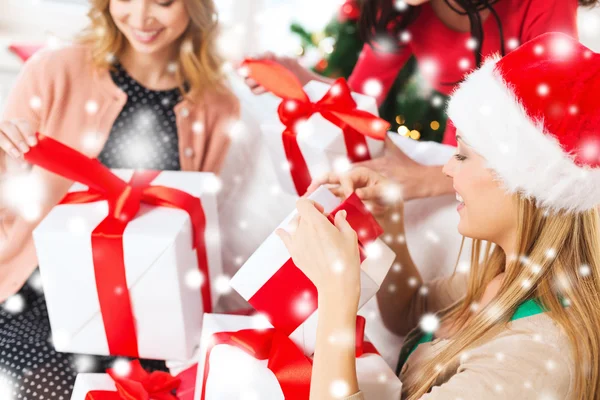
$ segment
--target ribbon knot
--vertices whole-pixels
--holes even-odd
[[[127,184],[122,191],[118,194],[114,200],[109,200],[109,213],[116,219],[125,223],[131,222],[140,209],[142,198],[141,190],[135,189],[131,184]]]
[[[145,371],[138,360],[133,360],[128,365],[128,370],[126,374],[119,374],[113,368],[106,371],[113,380],[118,392],[102,391],[91,391],[87,393],[86,400],[177,400],[177,396],[172,393],[180,386],[181,380],[175,377],[166,372],[158,371],[150,373]]]
[[[358,109],[349,86],[343,78],[337,79],[320,101],[312,102],[301,83],[293,73],[274,61],[266,60],[246,60],[242,66],[248,70],[249,76],[266,89],[282,99],[277,110],[279,119],[286,128],[282,134],[282,138],[284,149],[290,168],[292,179],[298,195],[304,195],[312,179],[308,166],[297,141],[297,123],[301,120],[307,120],[316,113],[342,130],[348,158],[352,163],[366,161],[371,158],[365,138],[369,137],[378,140],[384,139],[390,124],[386,121],[366,111]]]

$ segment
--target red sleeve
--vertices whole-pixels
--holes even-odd
[[[360,93],[365,93],[364,84],[370,79],[375,79],[381,83],[382,87],[380,95],[376,97],[378,105],[382,104],[401,69],[412,55],[412,51],[410,50],[409,46],[405,46],[397,52],[393,53],[386,53],[375,50],[366,43],[362,50],[358,61],[348,81],[353,91]]]
[[[562,32],[577,39],[577,16],[578,0],[532,0],[524,19],[523,26],[522,44],[544,33],[551,32]]]

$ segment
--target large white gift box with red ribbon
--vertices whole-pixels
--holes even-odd
[[[317,290],[311,281],[294,265],[284,244],[276,234],[272,233],[240,269],[230,281],[230,285],[258,311],[266,316],[274,327],[289,335],[291,339],[310,356],[314,351],[318,318],[317,307]],[[348,212],[347,220],[357,232],[364,259],[361,265],[361,292],[359,306],[364,305],[379,289],[395,258],[395,253],[378,237],[381,233],[380,228],[355,194],[343,203],[325,187],[321,187],[308,197],[323,206],[325,213],[329,214],[343,208]],[[279,226],[285,228],[298,211],[293,211]]]
[[[216,195],[218,184],[217,178],[210,173],[163,171],[151,180],[150,187],[165,187],[179,190],[198,199],[201,206],[194,225],[187,211],[158,203],[154,205],[142,203],[135,217],[126,225],[121,238],[108,244],[102,240],[111,237],[110,227],[103,235],[92,239],[94,232],[98,232],[109,212],[108,201],[62,204],[53,208],[33,233],[53,336],[53,343],[57,351],[101,355],[121,355],[152,359],[188,360],[200,340],[203,310],[210,312],[219,295],[210,281],[222,273]],[[134,172],[130,170],[113,170],[116,176],[128,183]],[[87,190],[87,186],[75,183],[69,193]]]
[[[384,149],[384,137],[389,124],[378,117],[378,111],[375,98],[352,92],[344,79],[339,79],[332,86],[315,80],[302,87],[295,77],[278,65],[269,65],[259,61],[247,61],[245,65],[250,76],[271,92],[258,96],[261,129],[268,147],[280,185],[285,192],[293,194],[303,195],[311,179],[318,178],[331,171],[346,171],[351,163],[365,161],[381,155]]]
[[[237,400],[241,398],[280,400],[308,400],[312,369],[311,360],[284,335],[276,331],[263,316],[245,316],[204,314],[202,342],[199,355],[194,400]],[[399,399],[402,387],[399,379],[380,356],[375,352],[365,352],[357,349],[360,353],[356,360],[356,364],[359,387],[367,400]]]

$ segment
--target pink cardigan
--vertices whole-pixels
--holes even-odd
[[[114,84],[107,70],[97,70],[92,64],[88,48],[81,45],[74,45],[56,50],[40,51],[25,64],[15,86],[6,101],[6,107],[0,120],[25,119],[35,124],[37,131],[53,137],[91,157],[97,157],[106,142],[112,126],[127,100],[127,95]],[[230,141],[228,132],[232,125],[239,117],[239,103],[231,92],[210,92],[193,101],[185,99],[174,107],[179,140],[180,163],[183,170],[218,172],[225,158]],[[44,171],[37,171],[42,175],[44,192],[48,194],[42,206],[42,214],[36,222],[29,222],[11,212],[0,200],[0,278],[0,301],[4,300],[7,293],[17,292],[38,264],[32,241],[31,233],[37,224],[66,193],[72,182]],[[5,180],[14,162],[7,154],[0,150],[0,185]]]

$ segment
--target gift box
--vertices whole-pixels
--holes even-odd
[[[308,400],[310,389],[310,375],[312,371],[312,361],[283,334],[279,334],[262,316],[239,316],[212,314],[204,314],[202,344],[198,364],[196,388],[193,400],[238,400],[243,393],[248,398],[279,400]],[[367,400],[400,399],[401,384],[398,378],[377,353],[369,352],[358,356],[356,363],[359,387],[363,392]]]
[[[35,230],[33,234],[55,347],[57,351],[101,355],[116,355],[153,359],[187,360],[191,357],[201,335],[202,313],[211,311],[219,295],[209,280],[222,273],[214,174],[196,172],[108,170],[100,164],[46,137],[41,137],[39,144],[28,153],[28,161],[53,170],[56,157],[62,162],[57,173],[82,183],[75,183],[61,203],[53,208]]]
[[[273,326],[286,334],[309,355],[313,354],[316,341],[317,321],[317,290],[311,281],[294,265],[284,244],[276,234],[272,233],[231,279],[230,286],[235,290],[258,311],[267,317]],[[382,233],[380,227],[355,194],[343,202],[325,187],[321,187],[308,197],[322,205],[331,220],[336,212],[344,208],[347,212],[347,220],[357,232],[364,259],[361,265],[361,292],[359,306],[364,305],[379,289],[395,258],[395,253],[377,237]],[[298,211],[293,211],[279,226],[285,229]]]
[[[283,190],[292,194],[303,195],[312,179],[317,178],[331,171],[346,170],[350,163],[365,161],[382,154],[384,147],[383,140],[389,125],[386,121],[377,117],[378,111],[375,98],[351,92],[345,80],[339,78],[332,86],[316,81],[311,81],[303,87],[294,75],[279,64],[268,61],[246,61],[243,65],[248,75],[269,91],[258,98],[261,125],[261,129],[268,147],[278,179]]]
[[[107,370],[107,373],[81,373],[77,375],[72,394],[70,400],[146,400],[150,399],[157,400],[178,400],[179,396],[174,395],[182,383],[180,377],[174,377],[165,372],[159,371],[148,373],[141,366],[138,359],[127,363],[123,362],[119,371],[115,368]]]

